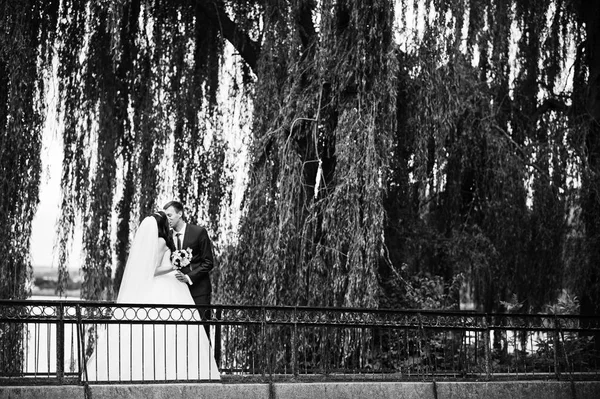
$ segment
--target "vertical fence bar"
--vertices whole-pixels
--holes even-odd
[[[574,365],[570,362],[567,351],[567,345],[566,345],[564,332],[561,328],[560,332],[560,336],[562,343],[563,353],[564,355],[567,372],[569,372],[571,381],[573,379],[573,375]]]
[[[213,325],[215,329],[214,340],[214,354],[216,363],[218,368],[222,368],[221,362],[222,356],[221,352],[222,348],[221,341],[221,336],[222,332],[220,322]],[[217,321],[222,320],[222,309],[215,309],[215,316]]]
[[[297,377],[299,373],[298,368],[297,349],[298,351],[298,338],[297,315],[297,309],[298,308],[294,307],[292,318],[293,324],[292,340],[291,344],[292,358],[292,374]]]
[[[260,327],[260,333],[261,337],[262,345],[261,344],[263,354],[262,358],[261,367],[261,374],[264,378],[266,374],[267,363],[269,363],[268,357],[270,354],[266,347],[266,309],[262,306],[261,311],[262,315]]]
[[[490,331],[488,323],[488,316],[489,315],[485,314],[482,320],[484,331],[483,330],[484,344],[485,367],[486,379],[488,382],[491,378],[491,365],[490,342]]]
[[[64,368],[65,350],[64,346],[65,342],[65,331],[64,308],[64,303],[57,303],[57,316],[56,332],[57,330],[56,339],[56,371],[57,379],[59,384],[63,384],[64,378]],[[48,357],[50,357],[50,353],[48,353]]]
[[[324,375],[328,376],[330,374],[331,364],[331,358],[335,358],[335,354],[330,358],[331,353],[330,344],[331,341],[329,333],[329,326],[325,327],[323,351],[324,351],[324,357],[323,355],[324,363],[323,367],[324,369]]]
[[[425,373],[422,366],[421,357],[423,352],[422,345],[425,338],[424,330],[422,320],[422,316],[420,312],[416,315],[418,315],[418,321],[419,325],[418,328],[419,333],[417,337],[417,358],[416,358],[419,363],[417,365],[417,372],[421,374],[422,381],[425,381]]]
[[[559,379],[560,381],[560,373],[558,359],[558,347],[559,343],[558,330],[558,323],[556,315],[554,315],[554,359],[555,375],[558,381]]]
[[[475,353],[474,360],[474,364],[477,370],[479,367],[479,361],[478,357],[479,349],[479,334],[477,330],[475,330],[474,333],[474,355]]]
[[[85,380],[86,384],[88,381],[87,368],[87,364],[85,356],[85,345],[84,336],[85,338],[84,330],[81,313],[81,307],[78,303],[75,308],[76,312],[76,323],[77,337],[78,367],[79,365],[78,375],[79,383],[81,383]]]

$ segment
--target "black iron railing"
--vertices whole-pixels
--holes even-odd
[[[185,375],[170,372],[172,368],[161,355],[169,334],[177,334],[176,345],[184,344],[207,326],[210,339],[210,354],[215,360],[221,379],[252,381],[270,381],[278,379],[314,379],[327,380],[350,379],[404,380],[461,379],[600,379],[600,357],[599,353],[600,319],[575,315],[521,314],[489,314],[470,312],[401,311],[361,309],[213,305],[211,320],[203,319],[193,306],[126,305],[102,302],[25,300],[0,302],[0,383],[34,384],[38,383],[125,382],[135,381],[154,382],[215,379],[206,374],[190,375],[189,352],[181,352],[179,364],[185,364]],[[88,375],[94,351],[111,353],[118,345],[118,360],[113,356],[113,369],[119,369],[116,378]],[[136,374],[131,347],[138,347],[147,359],[153,359],[151,369]],[[98,339],[107,330],[118,331],[112,341]],[[166,351],[180,351],[175,346]]]

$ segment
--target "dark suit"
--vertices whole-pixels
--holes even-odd
[[[182,243],[182,249],[192,248],[192,259],[189,265],[181,269],[182,273],[186,274],[192,282],[192,285],[188,285],[191,294],[198,309],[205,319],[211,319],[210,310],[201,305],[210,305],[212,289],[210,277],[210,271],[214,268],[214,263],[212,245],[206,229],[198,225],[186,224],[186,227]],[[208,335],[208,325],[207,330]]]

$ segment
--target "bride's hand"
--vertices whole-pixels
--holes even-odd
[[[187,284],[191,284],[191,282],[189,279],[189,277],[184,274],[180,271],[177,271],[175,275],[178,280],[183,283]]]

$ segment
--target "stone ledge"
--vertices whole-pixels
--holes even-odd
[[[248,384],[222,383],[146,384],[110,385],[90,385],[92,399],[188,399],[314,399],[362,398],[373,399],[390,399],[394,398],[413,399],[446,399],[495,398],[550,399],[566,398],[581,399],[600,399],[600,381],[577,381],[573,383],[566,381],[497,381],[493,382],[400,382],[349,382],[275,383],[271,385],[263,383]],[[82,386],[67,385],[63,386],[10,386],[0,387],[0,399],[27,399],[84,398],[84,390]]]
[[[191,398],[198,399],[269,399],[269,384],[252,384],[186,383],[184,384],[140,384],[90,385],[92,399],[181,399]],[[39,399],[84,398],[84,386],[32,386],[30,387],[0,387],[0,399]]]
[[[572,384],[570,381],[494,381],[490,382],[440,382],[436,383],[437,399],[444,399],[483,398],[494,399],[517,398],[524,399],[561,399],[565,398],[582,399],[596,399],[600,398],[600,381],[577,381]]]
[[[433,384],[429,382],[331,382],[327,383],[274,383],[274,397],[277,399],[326,399],[349,398],[388,399],[397,398],[409,399],[434,398]]]

